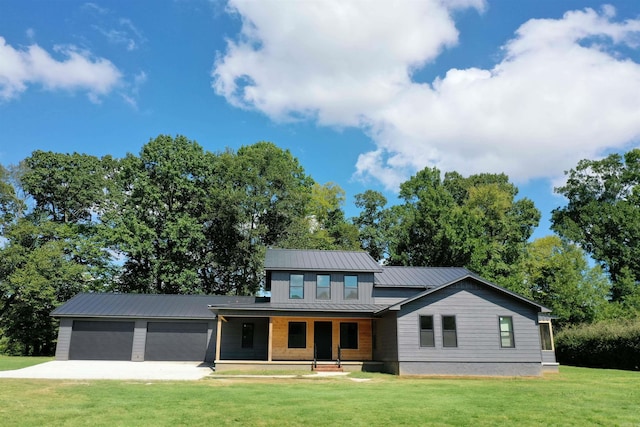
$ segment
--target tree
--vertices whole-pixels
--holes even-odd
[[[361,248],[369,253],[375,260],[380,261],[384,259],[388,249],[388,231],[389,225],[385,209],[387,200],[382,193],[372,190],[368,190],[363,193],[355,195],[355,205],[362,210],[359,215],[353,219],[353,223],[358,227],[360,243]]]
[[[464,266],[487,278],[507,287],[517,287],[521,280],[516,267],[525,252],[526,242],[539,222],[540,214],[530,199],[515,200],[518,191],[505,174],[479,174],[465,178],[455,172],[447,173],[443,180],[437,168],[426,168],[401,185],[400,196],[405,201],[401,208],[393,209],[392,222],[396,224],[390,228],[390,235],[396,236],[397,241],[391,244],[389,260],[390,264],[438,266]]]
[[[568,324],[589,323],[605,316],[608,295],[610,288],[610,284],[599,265],[590,268],[584,251],[574,244],[565,241],[554,235],[537,239],[530,243],[527,250],[527,255],[522,263],[522,269],[525,277],[523,295],[527,296],[551,309],[554,315],[558,317],[557,324],[561,327]]]
[[[597,261],[609,275],[612,282],[611,296],[613,301],[622,301],[631,290],[626,284],[630,278],[636,288],[640,277],[640,200],[640,149],[634,149],[623,155],[612,154],[601,160],[581,160],[575,168],[567,172],[568,178],[566,184],[554,190],[568,199],[568,205],[552,211],[552,229],[561,236],[579,245]]]
[[[205,180],[208,167],[203,148],[182,136],[174,138],[162,134],[142,147],[139,157],[129,154],[120,162],[118,178],[123,199],[113,198],[114,204],[104,217],[113,230],[112,239],[115,249],[122,253],[125,258],[119,289],[131,292],[154,293],[199,293],[199,270],[197,254],[204,239],[202,223],[207,195]]]

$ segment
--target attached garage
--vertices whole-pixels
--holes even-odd
[[[76,360],[131,360],[135,322],[106,321],[90,321],[74,320],[72,327],[69,354],[69,359]]]
[[[256,297],[196,295],[120,294],[108,293],[86,293],[77,295],[52,312],[52,316],[61,319],[56,350],[56,360],[119,360],[142,361],[213,361],[215,357],[216,329],[215,315],[209,309],[209,305],[245,304],[254,302]]]
[[[207,344],[207,334],[208,326],[206,322],[148,322],[146,340],[144,360],[151,361],[201,361],[205,360]]]

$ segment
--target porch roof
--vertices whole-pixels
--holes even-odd
[[[263,313],[272,312],[280,314],[289,313],[293,314],[298,313],[321,313],[344,314],[372,314],[388,307],[388,305],[372,304],[306,303],[270,303],[237,304],[209,305],[209,309],[216,313],[225,314],[233,312],[246,313]]]

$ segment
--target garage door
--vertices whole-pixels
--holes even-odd
[[[207,323],[167,322],[149,322],[147,325],[147,333],[145,349],[145,360],[156,361],[204,361],[207,344]]]
[[[73,323],[69,354],[69,358],[73,360],[131,360],[134,329],[134,322],[87,321],[74,321]]]

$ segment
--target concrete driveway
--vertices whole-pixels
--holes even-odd
[[[10,371],[0,371],[0,378],[58,379],[103,379],[126,380],[198,380],[212,373],[211,368],[198,362],[141,362],[119,361],[79,361],[52,361],[29,367]]]

